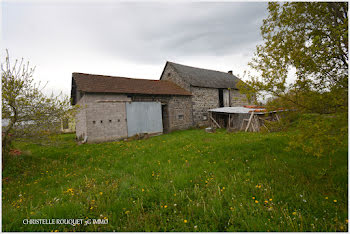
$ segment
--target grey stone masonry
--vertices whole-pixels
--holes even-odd
[[[229,105],[233,107],[238,106],[242,106],[251,104],[248,100],[246,95],[245,94],[241,94],[239,90],[235,89],[231,89],[230,92],[231,100],[231,104]]]
[[[183,78],[181,78],[174,68],[171,65],[167,64],[163,72],[161,78],[160,76],[160,80],[166,80],[174,82],[174,83],[188,91],[191,91],[191,88],[189,83],[185,82]]]
[[[209,115],[208,110],[210,109],[219,107],[219,88],[209,88],[192,86],[182,78],[178,72],[173,68],[171,64],[167,63],[166,67],[165,67],[160,79],[163,80],[167,80],[171,81],[175,83],[186,90],[191,92],[192,96],[191,106],[192,116],[193,121],[192,126],[205,126],[209,124]],[[245,95],[240,93],[238,89],[224,89],[226,94],[227,90],[229,94],[228,103],[225,102],[225,106],[241,106],[245,105],[250,104]]]
[[[208,110],[210,109],[219,107],[219,96],[218,89],[212,88],[191,87],[191,93],[193,94],[192,99],[193,117],[194,125],[197,126],[205,126],[209,124],[209,119]]]

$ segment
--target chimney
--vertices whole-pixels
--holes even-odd
[[[233,74],[231,69],[229,72],[228,70],[228,74],[232,74],[231,75]]]

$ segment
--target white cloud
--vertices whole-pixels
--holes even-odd
[[[136,3],[103,1],[103,3],[91,1],[84,3],[80,1],[47,2],[41,1],[25,2],[2,2],[2,30],[1,55],[5,53],[5,48],[9,49],[12,58],[24,58],[37,67],[35,74],[35,79],[45,82],[49,80],[48,91],[61,92],[70,95],[71,76],[72,72],[82,72],[139,78],[158,79],[167,60],[192,66],[223,71],[233,70],[233,74],[242,74],[255,49],[255,45],[260,41],[260,27],[261,21],[266,15],[266,3],[252,3],[232,2],[218,3],[190,2],[163,3],[155,2],[148,3],[140,2]]]

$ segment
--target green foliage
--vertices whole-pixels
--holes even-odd
[[[280,121],[266,121],[265,119],[264,124],[266,125],[267,129],[265,128],[261,128],[261,132],[264,133],[271,132],[288,131],[296,127],[299,119],[300,118],[300,114],[299,113],[294,111],[289,111],[291,112],[282,112],[278,113],[278,115],[280,119]]]
[[[348,68],[348,18],[347,13],[348,3],[344,2],[295,2],[279,3],[273,2],[268,5],[269,16],[263,22],[261,32],[264,43],[258,46],[255,56],[250,66],[258,72],[259,76],[251,76],[251,80],[246,83],[261,96],[267,94],[279,97],[299,110],[320,113],[333,113],[342,109],[347,112]],[[293,67],[296,71],[295,76],[296,80],[290,84],[286,82],[288,73]]]
[[[69,102],[68,97],[63,97],[62,95],[54,96],[53,94],[49,97],[44,95],[42,91],[44,87],[41,87],[40,83],[35,83],[33,78],[34,68],[29,68],[29,62],[25,65],[23,59],[20,61],[16,60],[12,67],[8,53],[8,51],[5,60],[1,63],[2,81],[2,120],[9,120],[9,124],[5,127],[2,141],[3,155],[7,155],[12,140],[17,137],[31,136],[31,137],[49,133],[57,130],[59,121],[62,115],[66,112],[69,107]]]
[[[143,140],[77,145],[73,135],[67,134],[51,137],[45,141],[26,142],[16,141],[15,146],[24,152],[20,156],[16,156],[3,171],[2,205],[3,209],[3,231],[179,231],[347,231],[348,207],[348,170],[347,147],[338,147],[334,153],[333,168],[329,170],[328,157],[311,157],[299,150],[284,151],[295,132],[280,132],[267,134],[253,133],[228,133],[219,129],[216,133],[207,133],[203,130],[187,130],[154,137]],[[109,220],[107,225],[23,225],[22,219],[78,218],[87,219],[96,219],[105,217]]]
[[[318,156],[326,155],[333,156],[336,150],[341,147],[347,147],[348,139],[347,113],[337,113],[339,114],[327,115],[321,115],[317,114],[309,115],[303,115],[302,120],[299,120],[299,123],[297,127],[302,134],[295,135],[292,139],[290,143],[290,148],[293,149],[300,147],[306,152],[313,155]]]
[[[299,147],[310,153],[318,156],[333,153],[326,150],[329,144],[336,148],[341,142],[345,142],[347,127],[348,97],[348,2],[287,2],[283,3],[271,2],[268,6],[269,15],[263,22],[261,33],[264,43],[258,46],[255,55],[250,65],[259,75],[250,75],[250,80],[246,82],[249,87],[245,92],[255,93],[259,96],[271,95],[274,99],[268,103],[268,108],[282,107],[286,109],[301,113],[315,113],[325,115],[333,115],[333,122],[323,116],[319,116],[313,120],[299,119],[299,135],[290,143],[294,147]],[[291,83],[287,82],[289,72],[295,70],[295,78]],[[283,129],[288,126],[286,121],[275,125],[275,129]]]

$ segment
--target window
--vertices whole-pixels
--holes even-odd
[[[178,116],[178,120],[184,120],[184,115],[183,114],[179,114]]]
[[[171,73],[166,74],[168,75],[169,78],[171,75]]]
[[[204,113],[202,117],[202,118],[204,121],[208,119],[208,117],[207,113]]]
[[[113,122],[111,121],[113,120],[109,120],[109,123]]]
[[[95,122],[97,121],[93,121],[93,124],[97,123]]]
[[[101,120],[100,122],[102,125],[103,121],[103,120]]]

